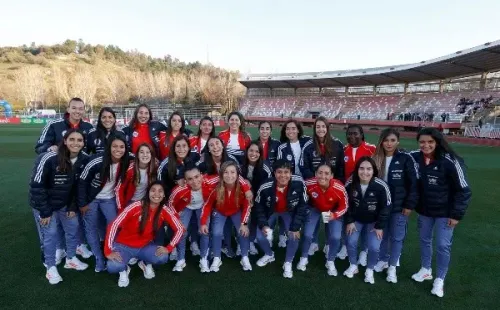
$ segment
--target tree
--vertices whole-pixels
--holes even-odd
[[[68,74],[59,67],[53,67],[52,71],[54,83],[53,87],[55,100],[57,101],[57,103],[63,102],[67,102],[70,98],[69,91],[69,78]]]
[[[71,87],[71,97],[78,97],[82,99],[86,105],[90,107],[91,112],[93,112],[94,103],[95,97],[97,90],[97,82],[95,78],[94,71],[88,66],[79,66],[76,70],[72,80]]]
[[[15,81],[16,87],[18,94],[19,99],[23,100],[26,108],[36,108],[36,104],[40,102],[43,103],[45,96],[45,83],[43,70],[38,67],[34,66],[25,66],[15,72]]]

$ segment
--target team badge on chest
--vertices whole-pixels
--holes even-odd
[[[134,136],[132,137],[138,137],[138,135],[139,135],[137,131],[134,131],[132,135]]]
[[[287,155],[287,160],[292,161],[293,158],[292,155],[288,154],[290,155]]]

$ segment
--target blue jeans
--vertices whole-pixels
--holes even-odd
[[[358,258],[358,241],[362,232],[364,235],[365,241],[368,247],[367,268],[373,269],[376,264],[378,259],[381,240],[378,239],[374,230],[375,223],[368,223],[368,224],[357,222],[354,222],[356,229],[350,236],[346,234],[346,243],[348,254],[350,264],[357,264]]]
[[[197,226],[201,226],[200,223],[201,209],[193,210],[186,208],[181,212],[179,213],[181,221],[184,227],[188,227],[191,222],[192,222],[192,218],[195,218],[197,222]],[[187,230],[183,235],[180,241],[177,246],[177,256],[178,260],[185,259],[186,241],[188,234]],[[200,235],[200,256],[206,258],[208,254],[209,239],[209,235]],[[197,238],[192,234],[195,232],[191,232],[192,238]],[[196,232],[197,237],[198,236],[199,232]]]
[[[117,213],[116,201],[115,197],[110,199],[95,199],[88,205],[88,209],[84,217],[85,230],[87,241],[92,251],[96,258],[96,270],[104,270],[105,266],[105,259],[100,245],[99,220],[99,213],[103,214],[108,226],[116,217]]]
[[[292,217],[289,212],[277,213],[275,212],[269,217],[268,222],[269,227],[274,227],[279,218],[281,218],[283,222],[283,228],[287,234],[292,221]],[[286,253],[285,258],[285,262],[292,262],[293,260],[299,245],[299,240],[295,240],[287,237]],[[257,238],[259,245],[266,255],[273,256],[273,252],[267,238],[263,233],[261,229],[257,229]]]
[[[40,217],[39,210],[33,209],[34,216],[40,230],[44,261],[48,268],[56,265],[56,250],[58,242],[61,238],[61,234],[65,240],[67,257],[72,259],[76,254],[76,249],[79,241],[78,234],[78,229],[79,225],[77,216],[70,218],[67,217],[67,207],[52,212],[51,218],[48,225],[44,226],[39,225]]]
[[[320,211],[315,208],[312,208],[306,221],[304,225],[303,241],[302,248],[302,257],[307,259],[309,248],[314,238],[314,234],[320,230],[316,228],[318,228],[322,220],[322,216]],[[340,219],[331,221],[327,224],[325,224],[325,233],[329,247],[328,257],[328,261],[333,261],[338,253],[340,246],[340,240],[342,232],[343,224],[342,218]]]
[[[124,244],[114,243],[114,251],[119,253],[123,261],[119,262],[112,260],[108,260],[107,267],[109,273],[118,273],[127,269],[127,264],[131,258],[136,258],[143,261],[147,264],[159,265],[167,263],[169,258],[169,254],[163,254],[157,257],[155,253],[158,246],[151,243],[141,248],[134,248],[123,245]]]
[[[418,219],[418,228],[421,252],[421,261],[422,267],[429,269],[431,268],[432,254],[432,248],[433,230],[436,237],[436,250],[437,278],[445,279],[448,269],[451,256],[451,247],[452,245],[454,228],[448,226],[448,218],[441,218],[427,217],[419,214]]]
[[[239,233],[241,222],[241,211],[227,217],[223,215],[216,211],[212,212],[212,230],[211,234],[212,238],[212,249],[214,256],[220,258],[221,256],[221,250],[223,233],[225,224],[227,219],[231,219],[234,226],[238,232],[238,238],[241,250],[241,257],[248,256],[249,248],[249,238],[241,236]]]
[[[382,241],[380,247],[379,260],[384,262],[388,262],[390,266],[396,266],[402,251],[403,245],[407,230],[407,225],[408,217],[399,212],[396,213],[392,213],[385,229]]]

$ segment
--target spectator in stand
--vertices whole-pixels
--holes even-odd
[[[193,152],[197,152],[199,154],[203,154],[206,147],[209,139],[216,136],[215,131],[215,126],[213,121],[211,117],[205,115],[200,121],[198,131],[196,136],[189,137],[190,146]]]
[[[153,120],[153,116],[150,108],[145,104],[139,104],[134,111],[134,115],[128,126],[123,127],[122,129],[126,136],[128,147],[132,153],[136,153],[139,146],[143,143],[147,143],[151,145],[155,148],[155,152],[157,156],[159,155],[158,146],[159,138],[158,136],[160,131],[166,131],[166,126],[160,122]]]
[[[116,115],[112,108],[108,107],[104,107],[100,110],[99,114],[96,127],[89,130],[87,138],[87,154],[93,154],[102,153],[107,143],[108,138],[110,135],[119,133],[124,134],[121,130],[116,128]]]
[[[242,162],[245,156],[245,151],[251,141],[251,137],[245,130],[245,120],[242,114],[238,112],[231,112],[228,117],[229,128],[220,132],[218,136],[222,139],[223,142],[227,149],[228,153],[233,155],[238,161],[240,163]]]
[[[44,127],[35,147],[35,152],[39,154],[50,151],[57,152],[58,145],[59,145],[68,129],[79,129],[84,136],[84,143],[86,143],[87,135],[93,127],[90,123],[83,121],[83,117],[85,113],[84,103],[82,99],[76,97],[69,100],[67,111],[64,115],[64,118],[56,121],[50,122]]]
[[[256,141],[262,146],[263,151],[262,156],[264,160],[268,160],[272,166],[277,156],[277,151],[280,144],[280,141],[272,138],[272,126],[270,122],[266,121],[261,121],[258,126],[259,132],[259,136]]]
[[[449,266],[454,229],[463,218],[471,198],[471,192],[464,169],[465,164],[462,158],[455,153],[441,133],[434,128],[425,128],[419,131],[417,138],[420,147],[419,151],[410,152],[419,166],[419,194],[421,198],[415,209],[418,214],[418,225],[421,253],[421,269],[411,277],[416,281],[432,280],[432,241],[434,235],[436,239],[436,255],[437,273],[430,293],[439,297],[444,297],[444,282]]]
[[[170,152],[172,143],[175,138],[180,134],[184,134],[188,138],[191,132],[185,127],[185,121],[183,116],[180,112],[176,111],[169,116],[167,128],[165,131],[160,131],[158,135],[159,139],[158,145],[159,151],[159,160],[161,161],[168,157]]]

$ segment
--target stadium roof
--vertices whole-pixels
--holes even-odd
[[[376,86],[383,85],[434,81],[481,74],[487,72],[500,70],[500,40],[489,42],[482,45],[437,58],[412,64],[363,69],[332,71],[296,73],[266,74],[251,74],[241,76],[239,82],[248,88],[291,88],[324,87]]]

